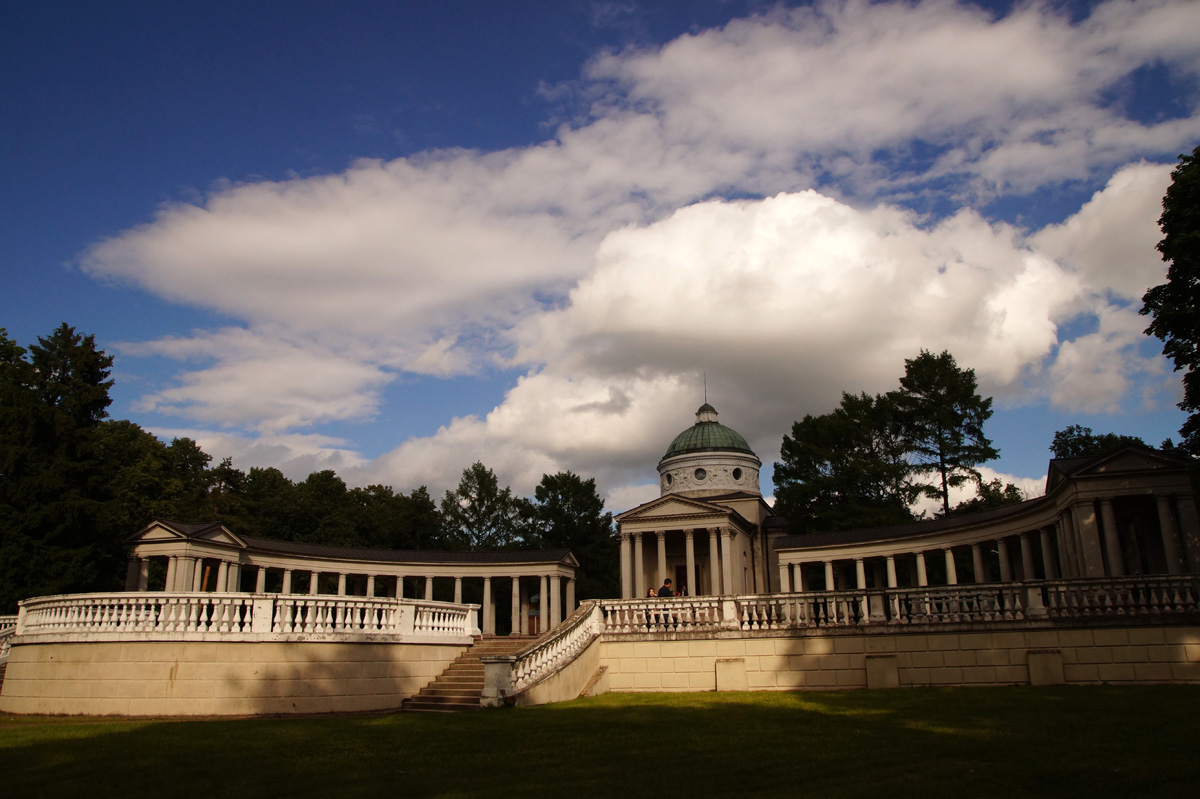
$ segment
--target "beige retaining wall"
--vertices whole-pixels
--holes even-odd
[[[96,642],[90,643],[35,643],[14,645],[0,692],[0,712],[50,714],[115,715],[233,715],[344,712],[394,708],[444,670],[465,649],[463,645],[374,643],[311,643]]]
[[[570,664],[529,689],[516,698],[515,703],[519,706],[530,706],[571,700],[579,697],[599,668],[600,660],[601,644],[598,639],[592,641]]]
[[[614,691],[791,690],[907,686],[960,686],[964,685],[1200,682],[1200,626],[944,633],[888,631],[884,634],[862,634],[777,637],[728,637],[667,641],[602,639],[599,663],[608,666],[608,687]]]

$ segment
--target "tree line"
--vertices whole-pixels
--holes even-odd
[[[93,337],[64,324],[26,349],[0,328],[0,613],[15,612],[17,601],[28,596],[123,589],[127,538],[155,517],[191,522],[221,521],[237,534],[326,545],[399,549],[479,550],[570,548],[581,562],[576,594],[581,598],[615,595],[619,587],[611,514],[605,511],[593,480],[568,472],[544,476],[531,498],[517,496],[480,462],[464,469],[459,485],[437,501],[423,485],[406,494],[378,484],[351,488],[332,470],[318,471],[295,483],[277,469],[254,467],[242,472],[228,458],[216,464],[191,438],[175,438],[167,444],[130,421],[109,419],[112,357],[97,348]]]

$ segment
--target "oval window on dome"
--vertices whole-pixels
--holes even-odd
[[[699,481],[705,480],[707,476],[706,470],[702,468],[697,468],[694,473],[695,479]]]
[[[732,476],[734,480],[742,480],[743,471],[739,468],[734,468],[732,472]]]
[[[665,481],[668,486],[672,485],[673,480],[672,475],[668,473],[665,477]]]

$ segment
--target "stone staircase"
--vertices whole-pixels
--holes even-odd
[[[416,712],[450,712],[479,710],[481,695],[484,683],[484,667],[480,659],[483,655],[503,655],[516,653],[534,641],[536,636],[508,636],[498,637],[488,636],[482,638],[464,652],[439,676],[415,695],[403,701],[401,710]]]

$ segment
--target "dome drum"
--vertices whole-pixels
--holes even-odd
[[[759,471],[762,464],[741,435],[717,421],[717,411],[706,402],[696,412],[696,423],[676,436],[658,465],[661,495],[680,494],[694,497],[711,496],[738,491],[759,494]]]

